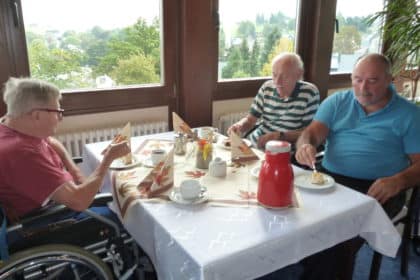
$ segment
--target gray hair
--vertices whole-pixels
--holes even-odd
[[[11,78],[5,83],[3,99],[7,106],[7,115],[11,117],[18,117],[33,110],[35,108],[45,106],[56,100],[61,99],[61,93],[57,87],[47,82],[29,78]]]
[[[298,69],[304,71],[304,64],[301,58],[298,54],[290,52],[283,52],[274,57],[272,61],[272,66],[279,60],[285,58],[286,58],[294,62]]]

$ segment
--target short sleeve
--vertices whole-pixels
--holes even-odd
[[[333,123],[334,118],[337,106],[337,102],[338,94],[333,94],[324,100],[320,105],[315,115],[314,120],[321,122],[329,128],[331,128]]]

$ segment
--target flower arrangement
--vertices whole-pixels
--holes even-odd
[[[209,163],[212,159],[212,142],[205,139],[198,139],[197,142],[196,166],[196,167],[202,169],[206,169],[209,167]]]
[[[208,156],[211,154],[212,150],[212,145],[208,140],[204,139],[198,139],[198,149],[201,154],[202,152],[202,156],[204,160],[207,160]]]

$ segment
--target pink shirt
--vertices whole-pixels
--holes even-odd
[[[62,162],[59,156],[51,146],[46,139],[42,139],[26,135],[18,132],[4,125],[0,125],[0,203],[8,215],[14,215],[21,216],[35,209],[40,207],[47,202],[52,193],[60,186],[66,182],[73,181],[71,174],[65,170]]]

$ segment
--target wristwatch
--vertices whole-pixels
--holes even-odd
[[[279,135],[278,139],[281,140],[283,140],[285,135],[286,134],[282,131],[279,131]]]

